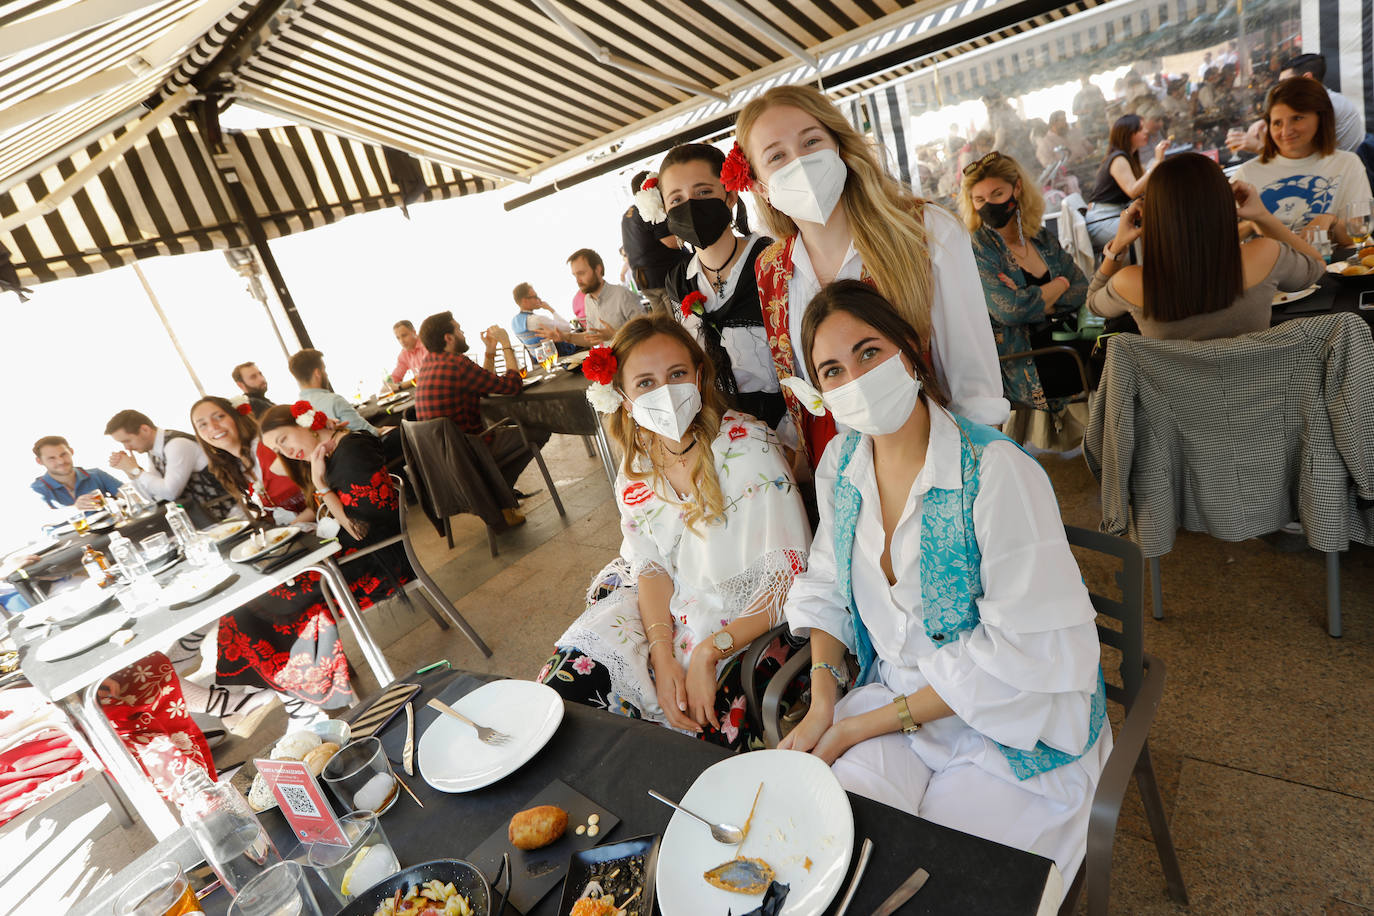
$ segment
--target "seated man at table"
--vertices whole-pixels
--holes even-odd
[[[268,384],[263,374],[253,361],[238,364],[232,371],[232,378],[247,400],[254,418],[258,418],[268,409],[275,404],[266,397]]]
[[[463,432],[472,435],[481,434],[485,426],[480,413],[480,400],[485,395],[516,395],[523,389],[508,333],[496,325],[481,334],[486,349],[484,362],[481,367],[465,355],[469,347],[459,323],[447,311],[427,317],[421,326],[420,336],[430,352],[418,379],[415,405],[419,421],[445,417],[454,421]],[[514,488],[516,480],[534,456],[516,429],[502,428],[484,438],[505,480]],[[537,446],[545,445],[550,435],[546,429],[526,429],[526,436]],[[503,349],[506,369],[502,376],[494,373],[495,355],[498,345]],[[521,524],[524,517],[512,510],[505,510],[508,524]],[[517,498],[525,497],[516,489]]]
[[[347,399],[332,390],[321,350],[304,349],[291,356],[288,363],[289,370],[300,386],[300,397],[322,412],[331,420],[344,425],[351,431],[371,433],[380,436],[382,432],[364,419]]]
[[[532,353],[543,340],[553,338],[556,331],[565,339],[555,343],[559,355],[569,355],[577,351],[577,345],[566,340],[573,333],[571,324],[555,312],[549,304],[541,299],[529,282],[522,282],[513,289],[513,296],[519,310],[512,319],[511,327],[523,345]],[[548,311],[548,316],[534,314],[540,309]]]
[[[62,436],[46,436],[36,441],[33,447],[34,460],[47,471],[32,482],[31,488],[51,509],[70,506],[89,511],[97,509],[97,494],[116,496],[122,482],[102,469],[87,470],[74,465],[74,451]]]
[[[631,319],[645,312],[638,296],[626,287],[606,282],[604,278],[604,263],[596,251],[584,248],[573,253],[568,259],[572,274],[581,292],[585,294],[587,330],[585,334],[565,334],[554,338],[589,347],[608,342],[619,328]]]
[[[112,453],[109,460],[110,465],[130,476],[136,489],[144,496],[155,501],[175,501],[182,505],[198,528],[222,519],[238,509],[234,498],[227,493],[209,470],[207,457],[191,434],[175,430],[158,428],[147,415],[135,410],[125,409],[114,415],[106,425],[105,434],[113,437],[123,450]],[[145,470],[139,464],[134,452],[149,454],[152,467]]]
[[[394,386],[400,386],[408,373],[411,377],[410,385],[414,385],[422,365],[429,352],[420,340],[411,321],[403,319],[393,325],[394,336],[402,348],[398,356],[396,365],[389,376]]]

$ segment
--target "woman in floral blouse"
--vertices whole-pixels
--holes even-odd
[[[740,687],[739,653],[776,624],[793,577],[805,568],[810,529],[780,444],[764,423],[724,408],[714,380],[714,368],[690,333],[668,316],[645,316],[624,325],[609,348],[594,349],[583,369],[596,383],[589,395],[601,411],[612,413],[610,424],[625,456],[615,487],[624,538],[620,556],[597,574],[589,590],[587,609],[557,641],[557,650],[538,678],[570,699],[663,724],[736,749],[761,746],[757,724],[749,721]],[[774,670],[794,649],[781,639],[765,651],[761,667]]]

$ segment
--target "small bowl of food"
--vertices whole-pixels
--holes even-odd
[[[378,883],[355,897],[340,911],[339,916],[402,916],[407,913],[416,914],[430,908],[446,916],[489,916],[492,912],[492,893],[487,881],[478,868],[465,860],[439,859],[412,866]]]
[[[1327,272],[1343,285],[1362,289],[1374,287],[1374,248],[1368,248],[1361,251],[1371,251],[1370,255],[1362,259],[1355,258],[1348,260],[1336,261],[1327,266]]]

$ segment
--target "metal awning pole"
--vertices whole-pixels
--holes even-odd
[[[136,261],[131,265],[138,278],[148,299],[157,315],[200,396],[204,397],[206,393],[204,388],[185,352],[157,297],[147,279],[138,262]]]

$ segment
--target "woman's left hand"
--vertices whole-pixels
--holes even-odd
[[[1019,288],[1011,279],[1007,274],[999,272],[997,276],[1000,281],[1010,289],[1015,290]]]
[[[1252,185],[1242,181],[1236,181],[1232,185],[1238,219],[1257,221],[1271,215],[1261,199],[1258,190]]]
[[[1142,201],[1138,197],[1121,213],[1113,246],[1114,253],[1118,254],[1131,246],[1142,234],[1142,222],[1141,217]]]
[[[704,642],[695,648],[689,661],[686,679],[688,714],[700,725],[709,724],[718,730],[720,725],[715,709],[716,687],[716,652],[710,642]]]
[[[328,452],[327,443],[321,442],[312,452],[309,459],[312,481],[316,490],[328,490],[327,475],[327,464]]]
[[[852,731],[853,719],[841,719],[833,724],[821,737],[811,751],[812,754],[822,759],[827,765],[831,765],[851,747],[858,742]]]
[[[364,540],[369,529],[368,524],[363,521],[350,519],[345,515],[340,521],[341,528],[351,536],[354,540],[359,541]]]

